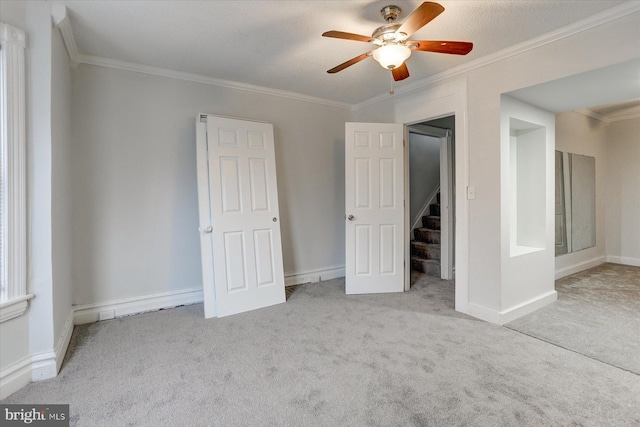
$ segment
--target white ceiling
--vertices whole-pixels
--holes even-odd
[[[320,37],[325,30],[338,30],[367,35],[384,23],[378,11],[384,6],[394,3],[403,9],[400,22],[422,2],[398,0],[372,1],[264,1],[79,1],[63,0],[58,2],[67,6],[73,31],[80,54],[157,67],[273,89],[282,90],[349,104],[356,104],[384,93],[389,90],[390,74],[370,58],[333,75],[327,74],[326,70],[369,50],[371,45],[360,42]],[[412,39],[472,41],[474,50],[466,56],[415,52],[407,62],[411,78],[395,84],[398,88],[560,28],[620,4],[621,0],[522,0],[516,1],[494,0],[439,0],[446,9],[443,13],[416,33]]]

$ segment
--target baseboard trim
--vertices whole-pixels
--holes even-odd
[[[32,380],[31,356],[27,356],[0,371],[0,400],[5,398],[29,384]]]
[[[57,374],[57,367],[55,350],[45,352],[31,355],[31,377],[32,381],[39,381],[54,378]]]
[[[636,258],[627,257],[611,256],[607,256],[606,259],[607,262],[626,265],[640,267],[640,259]]]
[[[73,307],[69,312],[64,325],[61,333],[56,344],[55,349],[56,372],[59,372],[61,367],[69,345],[72,335],[74,327],[74,312]]]
[[[70,310],[54,350],[45,352],[29,355],[9,366],[0,372],[0,399],[4,399],[33,381],[39,381],[56,377],[60,369],[70,342],[73,330],[73,310]]]
[[[74,306],[73,313],[73,325],[79,325],[152,311],[199,303],[203,302],[203,292],[201,288],[187,290],[159,293],[104,302]],[[285,275],[285,286],[307,283],[312,283],[329,280],[345,276],[345,266],[337,266],[328,268]]]
[[[4,369],[0,374],[0,400],[5,398],[32,382],[53,378],[57,375],[56,352],[52,351],[45,352],[27,356]]]
[[[604,256],[600,256],[571,266],[556,270],[555,275],[556,280],[569,275],[574,274],[579,272],[602,264],[608,261],[608,257]]]
[[[200,288],[187,290],[159,293],[110,301],[99,303],[80,305],[74,306],[73,324],[78,325],[96,322],[100,320],[105,320],[152,311],[184,305],[189,305],[203,302],[203,290]]]
[[[330,280],[337,278],[344,277],[345,275],[345,266],[338,266],[324,269],[314,270],[306,272],[294,273],[285,275],[285,286],[297,285],[307,283],[313,283]]]
[[[468,304],[466,314],[488,322],[499,325],[503,325],[525,315],[533,312],[557,300],[557,292],[553,290],[514,306],[506,310],[499,311],[471,303]]]
[[[500,314],[498,311],[482,306],[472,303],[468,303],[467,306],[466,314],[484,321],[495,324],[499,324],[500,318]]]
[[[556,301],[557,299],[557,292],[553,290],[514,306],[506,310],[501,311],[499,314],[499,324],[502,325],[512,321],[518,318],[531,313],[543,307]]]

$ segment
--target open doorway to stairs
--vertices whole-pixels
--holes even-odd
[[[407,126],[409,181],[409,193],[407,210],[409,214],[409,236],[411,271],[411,286],[424,274],[446,280],[454,280],[455,262],[454,256],[455,234],[454,224],[455,212],[455,196],[454,167],[455,115],[448,116]]]

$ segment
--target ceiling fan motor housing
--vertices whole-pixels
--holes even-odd
[[[400,24],[388,24],[377,28],[372,34],[372,38],[374,39],[374,43],[379,45],[383,44],[387,42],[399,42],[404,37],[406,37],[406,34],[395,32],[400,28]]]
[[[401,10],[398,6],[394,5],[388,5],[381,9],[380,13],[387,22],[390,23],[394,22],[398,17],[401,12]]]

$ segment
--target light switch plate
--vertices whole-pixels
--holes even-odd
[[[476,198],[476,190],[475,186],[468,186],[467,189],[467,199],[470,200],[475,200]]]

